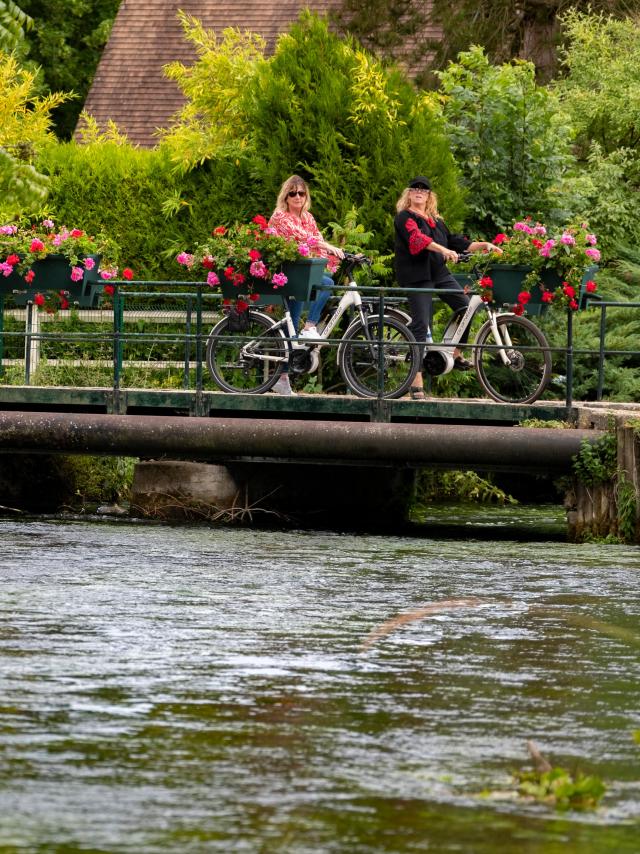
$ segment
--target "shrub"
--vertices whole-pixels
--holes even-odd
[[[500,66],[491,65],[480,46],[459,54],[459,60],[440,73],[442,111],[454,155],[462,170],[462,183],[468,190],[469,224],[471,232],[491,235],[527,212],[538,218],[548,220],[557,204],[554,187],[572,163],[570,150],[571,130],[568,118],[560,109],[558,98],[551,90],[536,85],[534,64],[517,60]]]

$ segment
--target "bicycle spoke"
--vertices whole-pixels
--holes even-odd
[[[368,319],[366,328],[359,322],[352,325],[345,335],[345,342],[340,351],[339,360],[340,370],[347,385],[358,395],[368,397],[382,396],[389,398],[399,397],[407,391],[417,368],[418,348],[409,330],[399,321],[394,318],[384,317],[382,324],[382,334],[380,339],[380,323],[377,317]]]
[[[509,315],[501,315],[497,318],[499,337],[498,341],[489,323],[485,324],[477,336],[474,358],[479,379],[486,392],[497,401],[518,403],[529,403],[539,398],[548,383],[551,370],[551,360],[545,337],[533,323],[525,318]]]
[[[255,394],[264,392],[273,386],[283,369],[286,346],[280,331],[274,328],[273,322],[268,318],[255,312],[248,312],[246,329],[238,331],[229,328],[229,319],[225,318],[212,330],[207,343],[206,357],[208,366],[216,383],[225,391],[251,393]]]

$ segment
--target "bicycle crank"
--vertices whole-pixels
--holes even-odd
[[[311,350],[296,350],[291,357],[290,362],[290,371],[296,375],[306,373],[312,373],[316,371],[319,364],[319,353],[317,349]]]

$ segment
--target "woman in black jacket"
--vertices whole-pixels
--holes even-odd
[[[395,269],[397,282],[403,288],[430,288],[447,290],[455,293],[443,293],[441,298],[455,311],[466,308],[469,300],[462,288],[448,270],[446,265],[447,261],[457,262],[459,254],[478,250],[503,252],[498,246],[486,241],[471,241],[461,235],[451,234],[438,212],[436,194],[432,191],[430,182],[423,176],[417,176],[409,184],[397,202],[397,214],[394,221],[395,235]],[[426,342],[429,329],[432,295],[427,293],[407,294],[412,318],[410,327],[417,341]],[[412,399],[425,399],[422,373],[417,373],[411,391]],[[454,351],[454,367],[459,370],[468,370],[473,366],[456,347]],[[467,336],[466,332],[460,342],[465,344]]]

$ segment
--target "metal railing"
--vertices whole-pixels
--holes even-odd
[[[51,366],[110,367],[113,390],[120,389],[124,368],[134,366],[159,369],[174,368],[182,371],[182,388],[203,391],[204,350],[210,327],[220,315],[222,298],[205,284],[177,281],[115,282],[111,309],[88,309],[59,311],[55,317],[42,313],[30,302],[25,309],[4,309],[4,297],[0,293],[0,384],[5,382],[7,368],[22,366],[24,384],[29,385],[42,363],[42,353],[51,342],[69,344],[69,354],[55,359],[47,358],[46,363]],[[608,309],[640,309],[640,302],[612,302],[587,299],[587,309],[601,310],[598,350],[576,349],[574,345],[573,312],[566,313],[566,340],[563,346],[549,346],[549,351],[564,358],[566,382],[565,404],[569,409],[574,397],[574,373],[576,357],[597,358],[597,399],[602,400],[604,385],[604,368],[607,356],[638,355],[638,350],[607,350],[606,345]],[[365,299],[373,303],[376,312],[382,315],[387,305],[402,302],[408,290],[396,287],[366,287],[358,288]],[[126,346],[136,342],[167,346],[175,357],[177,345],[182,350],[181,358],[125,360]],[[72,318],[83,324],[98,323],[109,328],[98,331],[45,331],[55,322],[66,321]],[[78,359],[71,356],[83,342],[99,352],[99,357]],[[139,331],[147,323],[181,325],[177,332]],[[24,329],[6,329],[6,319],[24,321]],[[381,387],[384,351],[380,346],[379,351]],[[443,290],[420,289],[437,297]],[[326,341],[331,346],[337,346],[340,338]],[[339,293],[343,288],[337,286],[333,289]],[[379,333],[382,337],[382,327],[379,323]],[[473,343],[464,346],[472,350]],[[130,329],[134,323],[138,331]]]

